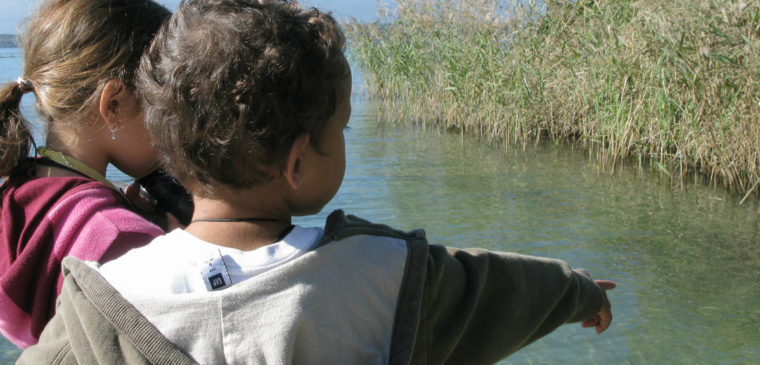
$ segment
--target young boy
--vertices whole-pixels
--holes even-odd
[[[161,363],[385,363],[493,363],[568,322],[581,321],[602,333],[609,325],[612,313],[604,291],[615,286],[612,282],[591,280],[585,272],[573,271],[562,261],[482,250],[460,250],[427,244],[423,230],[405,233],[336,211],[329,215],[324,229],[293,226],[290,217],[318,213],[339,189],[345,169],[344,131],[350,115],[351,72],[343,54],[344,36],[332,17],[315,9],[303,10],[295,2],[278,0],[190,0],[181,5],[143,60],[141,75],[148,128],[169,172],[183,183],[194,196],[195,210],[192,223],[99,268],[68,258],[65,263],[66,282],[57,317],[46,330],[39,346],[27,350],[21,360],[44,361],[63,354],[79,361],[109,361],[119,356]]]

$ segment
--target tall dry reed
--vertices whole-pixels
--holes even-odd
[[[370,94],[383,100],[384,119],[430,125],[519,145],[543,141],[579,143],[608,166],[629,158],[645,161],[675,177],[697,176],[747,195],[758,190],[760,174],[760,1],[680,0],[601,1],[593,0],[562,1],[456,0],[397,0],[395,10],[373,24],[350,23],[347,27],[352,53],[367,75]]]

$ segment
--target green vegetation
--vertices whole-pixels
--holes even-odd
[[[0,48],[14,48],[18,47],[16,41],[16,36],[12,34],[0,34]]]
[[[396,0],[397,10],[373,24],[347,24],[353,56],[365,72],[371,96],[383,99],[382,118],[439,127],[503,142],[508,146],[548,141],[578,143],[607,167],[632,158],[680,181],[689,175],[749,196],[758,189],[760,178],[760,1],[682,0],[567,1],[449,0]]]

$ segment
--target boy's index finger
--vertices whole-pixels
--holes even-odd
[[[604,290],[610,290],[614,289],[618,286],[617,285],[614,281],[608,280],[594,280],[594,282],[598,285]]]

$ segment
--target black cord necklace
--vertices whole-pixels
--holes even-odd
[[[191,220],[190,224],[198,222],[226,223],[235,222],[285,222],[279,219],[271,218],[246,217],[244,218],[212,218]],[[284,230],[280,232],[273,242],[273,244],[285,238],[296,226],[290,223]]]
[[[246,218],[218,218],[198,219],[192,220],[191,223],[204,222],[220,222],[224,223],[235,222],[247,222],[251,223],[258,222],[284,222],[278,219],[272,218],[244,217]]]

